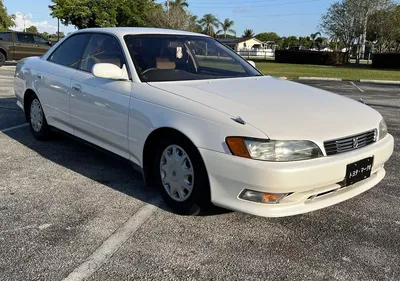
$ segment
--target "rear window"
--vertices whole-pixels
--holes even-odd
[[[0,41],[11,41],[11,33],[7,32],[9,33],[0,33]]]

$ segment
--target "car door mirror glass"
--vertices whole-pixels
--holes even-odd
[[[98,63],[94,65],[92,69],[92,73],[95,77],[108,79],[119,80],[129,80],[126,67],[124,64],[122,68],[120,68],[114,64],[110,63]]]

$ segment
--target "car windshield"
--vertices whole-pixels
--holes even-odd
[[[139,76],[143,82],[176,81],[227,78],[235,78],[244,77],[258,76],[262,75],[245,60],[230,49],[212,38],[201,36],[169,35],[125,35],[125,41]]]

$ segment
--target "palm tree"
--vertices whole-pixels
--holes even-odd
[[[319,43],[318,42],[319,40],[318,39],[320,38],[321,34],[320,32],[317,32],[310,35],[311,42],[312,41],[310,49],[311,49],[315,46],[313,45],[317,45],[318,50],[320,47]]]
[[[229,18],[226,18],[224,22],[220,22],[219,25],[221,26],[221,30],[218,30],[217,33],[218,34],[222,33],[223,31],[225,39],[227,37],[227,33],[232,33],[230,34],[236,35],[236,32],[232,29],[230,28],[234,25],[234,21],[229,20]]]
[[[251,29],[245,29],[244,32],[243,37],[246,38],[253,38],[255,35],[253,30]]]
[[[168,8],[168,6],[171,7],[178,7],[185,8],[189,7],[189,4],[185,1],[187,0],[177,0],[173,1],[168,1],[165,3]]]
[[[199,25],[202,26],[203,30],[204,33],[208,35],[213,36],[215,33],[214,28],[218,28],[220,23],[218,19],[212,14],[205,14],[198,22]]]

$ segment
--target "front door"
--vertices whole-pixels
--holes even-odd
[[[70,107],[71,123],[74,128],[74,134],[77,136],[113,152],[125,158],[129,158],[128,143],[128,114],[132,82],[130,81],[119,81],[94,77],[91,71],[93,66],[97,63],[111,63],[121,67],[126,63],[119,41],[114,37],[110,35],[100,34],[93,34],[87,47],[78,71],[72,76]]]
[[[36,56],[36,46],[35,46],[33,34],[25,33],[16,33],[16,40],[14,44],[14,50],[15,54],[14,58],[17,60],[28,57],[32,56]]]
[[[33,35],[34,39],[35,47],[36,47],[35,54],[37,56],[41,56],[47,52],[50,48],[51,47],[48,40],[39,35]]]

